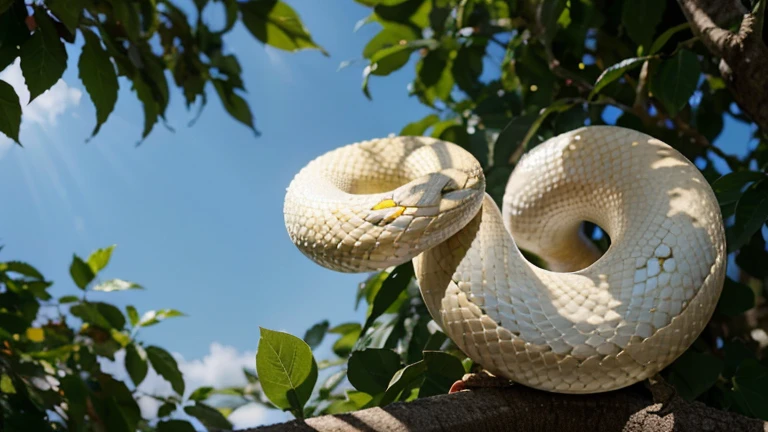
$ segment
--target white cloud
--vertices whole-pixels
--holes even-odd
[[[54,86],[39,96],[30,104],[29,99],[30,95],[21,71],[19,59],[0,73],[0,79],[12,85],[19,97],[23,113],[23,125],[26,121],[44,126],[55,126],[58,118],[71,107],[77,106],[80,102],[82,95],[82,91],[76,88],[71,87],[64,81],[60,79]]]
[[[223,345],[215,342],[210,345],[209,353],[200,359],[185,360],[182,356],[176,353],[173,354],[185,379],[185,397],[200,386],[210,386],[215,388],[236,387],[246,386],[247,380],[243,372],[244,367],[253,369],[255,365],[255,352],[239,352],[233,347]],[[229,419],[237,429],[248,428],[270,423],[288,420],[288,416],[279,411],[271,410],[256,404],[248,404],[238,408],[230,414]],[[148,375],[139,387],[140,391],[147,394],[166,396],[173,394],[170,384],[157,374],[150,368]],[[120,351],[115,356],[115,362],[103,361],[102,366],[104,371],[113,375],[117,379],[124,380],[128,379],[124,366],[124,351]],[[161,403],[149,397],[139,398],[139,405],[145,418],[154,419]],[[182,412],[177,412],[175,416],[181,418],[190,419]]]

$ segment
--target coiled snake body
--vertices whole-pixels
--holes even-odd
[[[286,192],[284,218],[291,239],[304,254],[325,267],[346,272],[364,272],[413,261],[421,293],[433,318],[467,355],[493,373],[534,388],[563,393],[593,393],[621,388],[652,376],[673,361],[691,345],[711,317],[723,286],[726,256],[723,223],[715,195],[697,168],[678,152],[659,140],[632,130],[609,126],[589,126],[554,137],[530,151],[517,165],[508,182],[501,212],[486,191],[482,167],[468,152],[454,144],[423,137],[384,138],[345,146],[315,159],[296,176]],[[607,232],[612,244],[602,257],[580,228],[583,221],[594,222]],[[517,246],[534,252],[546,261],[550,270],[539,269],[524,258]]]

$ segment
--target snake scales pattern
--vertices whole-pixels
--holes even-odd
[[[472,155],[457,145],[425,137],[395,137],[362,142],[336,149],[312,161],[294,178],[287,191],[284,209],[285,223],[291,239],[305,255],[325,267],[344,272],[365,272],[413,261],[421,293],[434,320],[467,355],[493,373],[534,388],[563,393],[595,393],[621,388],[652,376],[673,361],[691,345],[711,317],[723,286],[726,260],[724,230],[720,210],[712,190],[697,168],[675,149],[647,135],[628,129],[610,126],[588,126],[552,138],[525,154],[509,178],[501,211],[486,192],[482,168]],[[603,256],[580,230],[583,220],[598,224],[611,238],[611,246]],[[538,268],[524,258],[517,246],[541,256],[550,270]]]

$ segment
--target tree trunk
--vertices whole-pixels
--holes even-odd
[[[372,408],[346,414],[318,417],[251,429],[242,432],[347,431],[386,431],[390,432],[411,431],[553,431],[557,432],[608,431],[626,431],[630,432],[649,431],[727,431],[768,432],[768,423],[736,414],[713,409],[697,402],[689,403],[673,394],[655,391],[654,396],[640,384],[629,388],[607,393],[587,395],[567,395],[550,393],[519,386],[504,388],[484,388],[416,400],[409,403],[395,403],[382,408]],[[654,399],[667,401],[654,403]]]

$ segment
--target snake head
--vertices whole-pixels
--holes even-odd
[[[474,203],[481,202],[484,189],[484,180],[482,173],[472,174],[456,169],[451,168],[421,176],[394,190],[391,197],[380,201],[372,208],[372,212],[367,221],[374,223],[381,223],[385,224],[394,223],[402,216],[406,216],[408,222],[414,217],[427,217],[432,218],[465,208],[469,208]]]

